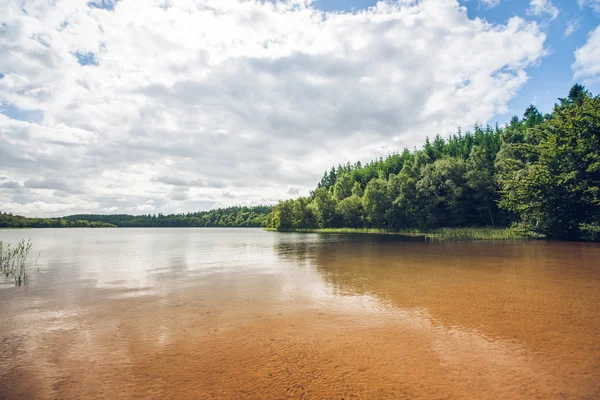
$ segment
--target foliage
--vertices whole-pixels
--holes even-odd
[[[90,221],[82,219],[69,219],[69,217],[61,218],[29,218],[21,216],[8,214],[4,213],[0,213],[0,228],[62,228],[85,227],[115,227],[115,225],[100,221]]]
[[[580,224],[579,227],[581,239],[592,241],[600,241],[600,224]]]
[[[524,143],[510,145],[517,148],[520,153],[520,162],[514,163],[519,166],[501,177],[500,182],[503,196],[499,205],[519,214],[527,228],[546,235],[562,239],[590,238],[591,227],[597,226],[600,221],[600,97],[593,97],[581,87],[573,87],[567,100],[563,99],[562,104],[556,106],[550,118],[529,131],[529,139]]]
[[[532,235],[519,229],[505,228],[490,228],[481,227],[477,228],[445,228],[425,230],[415,229],[411,229],[393,230],[377,228],[332,228],[294,229],[294,232],[332,234],[371,234],[396,236],[402,238],[418,240],[435,241],[470,240],[523,240],[544,237],[537,235]],[[270,231],[274,228],[266,228]]]
[[[364,214],[363,209],[363,205],[362,201],[360,197],[356,195],[352,195],[341,200],[337,205],[336,211],[341,217],[343,225],[350,228],[358,228],[364,225],[363,216]]]
[[[0,227],[25,228],[56,227],[261,227],[267,225],[267,216],[272,210],[272,206],[256,206],[254,207],[233,207],[183,214],[132,215],[122,214],[107,215],[91,214],[73,215],[60,218],[28,218],[0,213]]]
[[[374,178],[367,185],[363,197],[363,205],[365,218],[369,225],[375,227],[385,227],[387,222],[385,216],[387,210],[391,207],[391,203],[388,188],[388,183],[386,179]]]
[[[499,227],[518,226],[530,234],[565,239],[599,240],[600,232],[600,97],[594,97],[581,85],[575,85],[565,99],[560,99],[552,114],[543,116],[533,104],[527,108],[522,118],[516,116],[504,127],[475,126],[472,132],[459,132],[445,139],[438,135],[431,141],[428,137],[421,149],[405,150],[365,164],[360,163],[339,165],[326,172],[313,193],[308,197],[280,202],[267,219],[268,227],[279,230],[318,229],[380,229],[396,231],[410,229],[431,230],[448,227]]]
[[[236,206],[234,207],[216,209],[191,213],[186,213],[165,215],[161,213],[150,215],[140,215],[136,216],[123,214],[115,215],[76,215],[63,217],[70,220],[84,219],[90,221],[100,221],[112,224],[119,227],[259,227],[266,226],[267,215],[271,212],[272,206],[260,206],[248,207]]]

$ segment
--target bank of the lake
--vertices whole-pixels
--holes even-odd
[[[390,235],[412,239],[441,241],[458,240],[521,240],[540,239],[545,238],[541,235],[537,235],[533,233],[518,229],[510,228],[501,228],[467,227],[465,228],[442,228],[427,230],[410,229],[402,230],[392,230],[373,228],[332,228],[300,229],[278,230],[282,232],[311,233],[338,234],[363,234]],[[267,231],[278,231],[271,228],[266,228]]]

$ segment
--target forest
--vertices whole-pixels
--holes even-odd
[[[89,214],[72,215],[59,218],[28,218],[0,212],[0,228],[20,228],[67,227],[262,227],[266,226],[267,215],[272,211],[272,206],[265,206],[243,207],[238,206],[234,207],[223,208],[184,214],[171,214],[167,215],[161,214],[136,215],[118,214],[111,215]]]
[[[237,206],[183,214],[172,214],[166,215],[161,213],[150,215],[128,215],[124,214],[106,215],[75,215],[63,217],[68,220],[76,220],[99,221],[113,224],[119,227],[262,227],[266,226],[267,215],[272,211],[272,206],[261,206],[250,207],[242,206]]]
[[[64,218],[29,218],[22,216],[14,215],[4,212],[0,212],[0,228],[62,228],[85,227],[101,228],[102,227],[115,227],[115,225],[100,221],[75,220],[71,220]]]
[[[567,97],[558,99],[552,113],[544,115],[533,105],[529,106],[521,117],[515,116],[504,127],[476,126],[472,131],[458,132],[445,139],[438,135],[431,141],[428,137],[421,148],[392,154],[365,164],[360,163],[339,165],[326,172],[310,196],[278,202],[267,218],[267,227],[281,231],[292,230],[334,228],[376,228],[389,230],[416,229],[433,229],[443,227],[513,227],[550,238],[573,240],[600,240],[600,97],[592,95],[584,86],[577,84],[571,88]]]

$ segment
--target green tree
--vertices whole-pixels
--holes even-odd
[[[385,227],[385,213],[391,205],[386,180],[375,178],[370,181],[365,189],[362,200],[366,218],[369,223],[374,227],[381,228]]]
[[[580,106],[583,102],[585,98],[591,97],[591,93],[582,85],[578,83],[572,86],[570,90],[567,98],[559,98],[560,106],[564,107],[568,107],[573,105]]]
[[[422,173],[424,166],[428,163],[429,159],[425,153],[419,152],[406,162],[398,175],[390,177],[388,184],[392,203],[392,207],[386,214],[386,218],[390,226],[396,228],[415,227],[423,225],[423,203],[419,197],[419,193],[417,189],[417,184],[422,178]]]
[[[314,218],[312,215],[312,210],[309,211],[308,206],[311,200],[305,197],[300,197],[293,202],[292,213],[292,226],[295,228],[306,228],[310,227],[314,222]]]
[[[275,208],[275,216],[276,216],[274,228],[285,230],[286,229],[290,229],[294,227],[293,218],[294,218],[293,214],[294,200],[286,200],[279,203]]]
[[[339,176],[334,186],[334,196],[338,201],[348,197],[352,194],[352,188],[353,183],[351,178],[349,174],[344,174]]]
[[[351,193],[353,193],[351,194],[358,197],[362,197],[363,195],[363,191],[361,186],[359,182],[354,182]]]
[[[551,118],[536,128],[534,132],[538,142],[537,146],[531,145],[526,149],[530,157],[519,170],[500,179],[503,197],[500,203],[502,207],[519,214],[523,222],[529,229],[557,238],[574,239],[582,236],[580,229],[584,226],[587,230],[600,223],[600,97],[582,96],[579,88],[572,97],[570,92],[568,107],[564,105],[556,106]]]
[[[494,165],[492,161],[491,156],[486,149],[480,146],[474,146],[467,162],[466,183],[467,187],[471,189],[469,196],[482,221],[486,225],[496,226],[494,215],[497,211],[496,201],[498,200],[498,190],[495,183],[494,174]]]
[[[534,105],[530,105],[526,110],[523,117],[523,123],[526,128],[531,128],[542,123],[544,121],[544,117]]]
[[[358,228],[363,226],[363,207],[361,198],[355,195],[353,195],[340,201],[337,205],[337,212],[340,216],[342,220],[343,226],[353,228]]]
[[[324,187],[314,190],[314,208],[316,212],[317,225],[322,228],[335,227],[336,223],[336,200],[331,196],[329,191]]]
[[[465,163],[461,158],[446,157],[426,166],[423,170],[423,177],[417,184],[418,195],[422,200],[424,208],[424,214],[426,218],[425,225],[430,227],[447,226],[455,226],[463,224],[466,220],[466,203],[463,197],[466,185],[466,170]]]

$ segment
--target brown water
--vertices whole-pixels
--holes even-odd
[[[0,230],[0,240],[15,242],[24,236],[32,238],[36,252],[41,251],[40,272],[32,274],[28,287],[0,286],[0,398],[98,398],[281,399],[285,398],[504,399],[600,399],[600,246],[596,244],[544,242],[477,242],[443,243],[405,242],[388,237],[272,233],[254,229],[57,229],[53,230]]]

